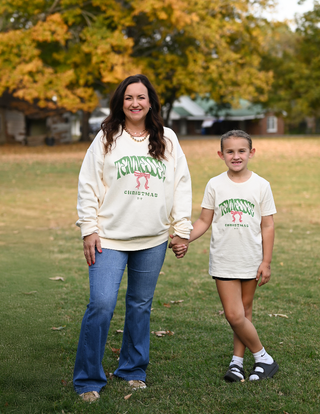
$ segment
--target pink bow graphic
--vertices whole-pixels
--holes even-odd
[[[145,188],[146,190],[149,189],[148,184],[148,179],[150,178],[150,174],[148,173],[144,173],[137,171],[135,171],[134,174],[135,177],[137,177],[137,184],[139,184],[135,187],[138,189],[140,188],[140,178],[144,177],[146,180],[145,184]]]
[[[232,222],[235,222],[236,217],[235,219],[236,214],[240,215],[239,216],[239,221],[241,224],[242,220],[242,214],[244,213],[237,211],[231,211],[232,218],[233,218]]]

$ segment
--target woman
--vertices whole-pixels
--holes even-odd
[[[126,78],[117,88],[110,102],[110,114],[102,124],[102,128],[88,150],[79,175],[78,211],[79,217],[77,224],[81,229],[86,260],[89,266],[90,300],[82,322],[74,373],[74,386],[77,393],[86,401],[97,401],[101,388],[106,385],[107,381],[102,365],[102,361],[110,323],[116,303],[120,283],[126,266],[128,270],[128,283],[126,297],[126,314],[119,365],[114,375],[127,381],[132,388],[145,388],[146,370],[149,360],[150,326],[151,305],[157,281],[165,256],[170,224],[174,229],[177,243],[185,243],[191,231],[191,182],[186,160],[176,136],[172,130],[163,126],[160,114],[160,105],[156,92],[146,76],[137,75]]]

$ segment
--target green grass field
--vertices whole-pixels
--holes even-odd
[[[48,148],[0,147],[0,299],[1,303],[0,368],[0,413],[36,414],[41,413],[131,413],[240,413],[284,413],[295,414],[320,412],[319,346],[320,338],[320,281],[319,262],[320,220],[320,139],[273,139],[254,140],[257,152],[250,165],[251,169],[271,182],[278,212],[275,217],[276,237],[271,282],[257,290],[252,317],[263,344],[281,366],[273,380],[231,384],[225,383],[223,377],[232,355],[232,331],[221,312],[221,305],[213,283],[208,274],[209,232],[190,246],[188,256],[178,261],[169,250],[156,289],[151,320],[151,331],[168,330],[175,334],[161,337],[151,336],[150,364],[147,373],[147,389],[131,393],[125,382],[110,378],[99,402],[91,405],[81,402],[72,387],[72,373],[81,321],[89,296],[86,261],[83,256],[79,229],[75,227],[76,215],[77,177],[86,148],[84,144]],[[197,219],[205,185],[209,179],[225,170],[225,166],[216,154],[219,144],[217,140],[181,141],[187,157],[193,180],[193,218]],[[123,327],[126,281],[124,277],[105,352],[104,367],[109,374],[117,367],[117,350],[121,345],[122,335],[115,331]],[[253,364],[253,357],[247,352],[245,358],[245,369],[248,374]],[[49,280],[61,276],[65,281]],[[269,315],[282,314],[288,318]]]

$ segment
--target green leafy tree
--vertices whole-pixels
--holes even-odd
[[[296,125],[307,117],[313,119],[311,132],[315,132],[316,124],[316,119],[320,117],[320,58],[319,54],[320,46],[320,4],[316,0],[313,10],[305,13],[296,19],[297,26],[294,32],[284,23],[280,23],[276,24],[266,37],[266,45],[262,61],[262,69],[266,71],[272,70],[274,74],[274,81],[270,90],[267,105],[275,109],[285,111],[288,116],[288,121]]]
[[[320,47],[320,3],[316,0],[313,10],[304,14],[297,22],[298,23],[297,32],[299,39],[297,50],[297,60],[300,65],[300,72],[301,76],[297,79],[295,86],[295,105],[294,112],[297,116],[300,113],[313,118],[314,120],[311,132],[315,132],[316,123],[315,120],[320,117],[320,57],[319,53]]]

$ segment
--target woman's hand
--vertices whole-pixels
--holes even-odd
[[[96,248],[99,253],[102,253],[101,246],[100,238],[96,232],[92,234],[84,237],[83,240],[84,255],[86,259],[89,266],[90,266],[95,263],[95,250]]]

